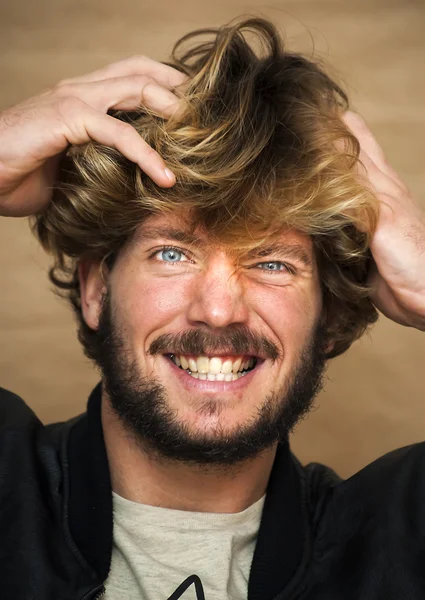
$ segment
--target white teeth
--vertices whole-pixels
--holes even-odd
[[[242,362],[242,358],[237,358],[233,363],[232,367],[232,371],[233,373],[237,373],[239,370],[241,366]]]
[[[220,358],[214,357],[209,360],[209,373],[214,374],[219,374],[221,370],[222,366],[222,362]]]
[[[221,360],[221,373],[226,374],[231,373],[232,371],[233,364],[231,360],[229,359],[228,359],[223,362]]]
[[[206,357],[202,356],[197,358],[196,362],[197,364],[197,368],[198,372],[204,374],[208,373],[209,369],[209,359]]]
[[[199,356],[198,358],[173,355],[173,359],[176,365],[187,371],[194,376],[203,375],[200,379],[207,379],[213,381],[230,381],[234,380],[227,375],[235,375],[240,376],[242,372],[254,367],[255,363],[255,358],[247,358],[244,362],[241,357],[237,358],[233,361],[228,358],[223,361],[220,357],[209,358],[205,356]],[[214,376],[213,380],[210,376]]]
[[[197,363],[193,358],[189,358],[188,360],[189,366],[189,370],[190,368],[191,372],[198,372]]]
[[[244,376],[244,373],[240,373],[234,374],[232,373],[228,374],[224,374],[220,373],[216,374],[210,373],[206,374],[194,372],[195,373],[188,372],[189,376],[202,380],[215,381],[225,381],[229,382],[234,381]]]

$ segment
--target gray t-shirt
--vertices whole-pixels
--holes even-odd
[[[202,585],[206,600],[246,600],[249,575],[264,503],[265,496],[242,512],[234,514],[201,513],[167,509],[131,502],[113,492],[114,524],[114,541],[111,570],[105,585],[106,589],[105,600],[167,600],[171,597],[186,600],[198,600],[201,596],[197,594],[196,587]]]

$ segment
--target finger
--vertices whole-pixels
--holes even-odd
[[[68,127],[65,133],[68,143],[75,145],[80,145],[93,140],[107,146],[115,148],[129,160],[139,165],[146,174],[159,185],[163,187],[171,187],[175,182],[175,178],[171,171],[167,168],[163,160],[141,137],[131,125],[104,114],[77,100],[73,107],[74,116],[71,127]]]
[[[170,89],[177,87],[182,84],[187,80],[187,76],[174,68],[144,56],[140,56],[136,55],[108,65],[100,69],[79,77],[63,80],[63,83],[85,83],[97,81],[101,81],[112,78],[130,76],[145,75],[154,79],[160,84]]]
[[[61,84],[56,89],[57,95],[65,97],[74,97],[78,98],[99,111],[106,112],[110,109],[131,110],[145,106],[162,116],[169,118],[177,109],[180,103],[176,95],[146,75],[138,75],[113,78],[107,80],[76,84]]]
[[[388,318],[402,325],[407,325],[406,320],[404,315],[389,286],[380,274],[375,264],[372,267],[368,276],[368,285],[370,286],[371,290],[370,298],[377,309]]]
[[[352,111],[347,111],[343,117],[345,123],[361,143],[362,148],[373,156],[380,168],[385,166],[385,157],[382,149],[377,142],[370,130],[367,126],[365,120],[358,114]]]
[[[380,205],[380,216],[382,216],[383,204],[392,207],[396,199],[400,197],[400,190],[393,180],[383,173],[362,149],[359,155],[359,162],[356,169],[361,179],[361,183],[367,187],[375,195],[379,195]],[[363,232],[367,232],[369,228],[369,219],[365,220],[365,216],[362,211],[349,209],[344,213],[350,218],[356,217],[355,224],[358,229]],[[406,197],[402,193],[403,198]]]
[[[396,172],[387,161],[384,152],[364,120],[360,115],[351,111],[347,111],[343,117],[345,123],[359,142],[361,147],[380,170],[393,180],[396,185],[405,192],[409,192],[408,188]]]
[[[400,196],[400,188],[394,180],[381,170],[365,151],[362,148],[359,155],[359,159],[364,168],[364,173],[362,173],[360,169],[360,174],[366,179],[366,183],[368,183],[372,186],[372,190],[380,194],[384,194],[395,197]]]

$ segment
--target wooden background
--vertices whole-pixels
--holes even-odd
[[[425,1],[421,0],[284,0],[277,2],[247,4],[238,0],[158,0],[152,2],[145,0],[36,0],[0,0],[0,110],[52,85],[60,79],[83,73],[131,54],[145,54],[165,60],[174,40],[188,31],[200,27],[220,25],[239,15],[250,14],[269,17],[285,30],[289,47],[315,54],[330,61],[348,85],[355,108],[362,113],[382,144],[390,161],[425,207]],[[317,408],[299,427],[293,439],[293,448],[302,461],[320,461],[332,466],[345,477],[388,450],[425,439],[425,334],[399,326],[381,317],[371,334],[360,341],[344,356],[331,362],[326,389],[317,401]],[[64,419],[83,411],[88,393],[99,376],[84,357],[76,339],[73,319],[66,305],[51,293],[46,274],[48,261],[32,238],[25,220],[1,219],[0,226],[0,384],[23,396],[44,422]]]

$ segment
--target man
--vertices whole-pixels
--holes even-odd
[[[137,56],[60,85],[0,114],[0,211],[7,216],[35,215],[34,230],[55,259],[51,279],[73,303],[83,348],[101,369],[102,383],[91,394],[87,413],[66,423],[43,426],[21,399],[3,390],[1,398],[0,513],[2,598],[11,599],[186,599],[420,599],[425,594],[423,526],[424,452],[422,444],[391,453],[343,483],[331,470],[316,464],[303,468],[290,453],[287,436],[301,416],[307,412],[320,386],[326,360],[346,350],[376,318],[376,308],[400,324],[425,330],[425,217],[391,167],[363,121],[349,110],[343,91],[311,61],[283,51],[277,32],[268,21],[251,20],[210,32],[213,41],[182,50],[178,43],[171,67]],[[266,49],[258,56],[243,34],[253,30]]]

